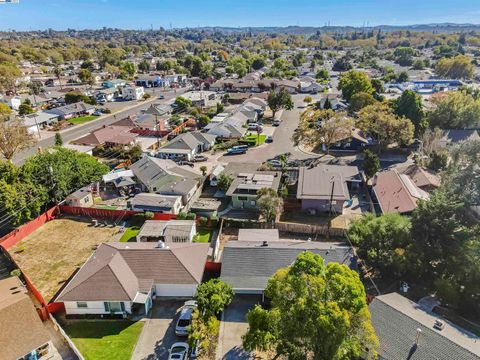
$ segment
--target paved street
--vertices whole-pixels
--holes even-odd
[[[126,109],[112,114],[103,116],[98,119],[60,131],[64,142],[66,143],[89,133],[106,125],[109,125],[127,116],[136,114],[140,111],[149,107],[153,103],[161,103],[163,104],[171,102],[175,97],[185,93],[184,89],[177,90],[176,94],[174,91],[160,92],[157,88],[156,94],[152,94],[152,98],[148,100],[135,105],[132,102],[132,106]],[[19,164],[23,163],[27,157],[34,155],[37,152],[39,147],[44,148],[54,145],[54,137],[50,137],[39,141],[33,146],[16,154],[13,159],[14,163]],[[157,100],[160,94],[164,94],[165,99],[161,100]],[[148,93],[152,93],[151,89]]]

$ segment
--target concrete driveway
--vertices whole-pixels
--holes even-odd
[[[260,296],[246,295],[236,295],[233,301],[224,312],[221,324],[219,339],[219,346],[217,350],[217,359],[233,360],[250,359],[252,358],[250,354],[244,351],[242,347],[242,337],[246,332],[248,328],[248,324],[246,318],[246,313],[262,300]]]
[[[174,342],[187,341],[187,338],[181,338],[176,336],[174,330],[179,312],[184,303],[184,300],[155,300],[150,315],[146,320],[140,336],[132,356],[132,360],[163,360],[168,359],[168,351]]]

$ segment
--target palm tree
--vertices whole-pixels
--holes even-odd
[[[55,67],[53,71],[59,81],[60,90],[61,89],[62,89],[61,81],[61,77],[62,71],[59,67]]]

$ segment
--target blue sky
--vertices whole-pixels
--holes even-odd
[[[165,27],[186,27],[209,26],[285,26],[289,25],[322,26],[329,22],[332,25],[351,25],[360,26],[364,24],[377,25],[383,24],[398,25],[439,22],[480,23],[480,0],[255,0],[20,0],[19,4],[0,4],[0,29],[31,30],[51,28],[56,29],[77,28],[75,29],[110,27],[141,29]]]

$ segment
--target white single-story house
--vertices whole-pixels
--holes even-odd
[[[167,244],[172,243],[191,243],[196,233],[196,224],[195,220],[146,220],[136,237],[137,241],[140,242],[162,241]]]
[[[102,243],[62,290],[54,301],[64,303],[67,316],[89,315],[108,316],[123,316],[127,314],[147,314],[152,306],[152,300],[158,297],[192,298],[195,294],[197,287],[202,281],[209,248],[209,243],[171,243],[167,246],[161,242]]]
[[[123,98],[127,100],[132,100],[136,101],[142,99],[145,93],[143,87],[139,86],[132,86],[130,87],[125,87],[122,91]]]

